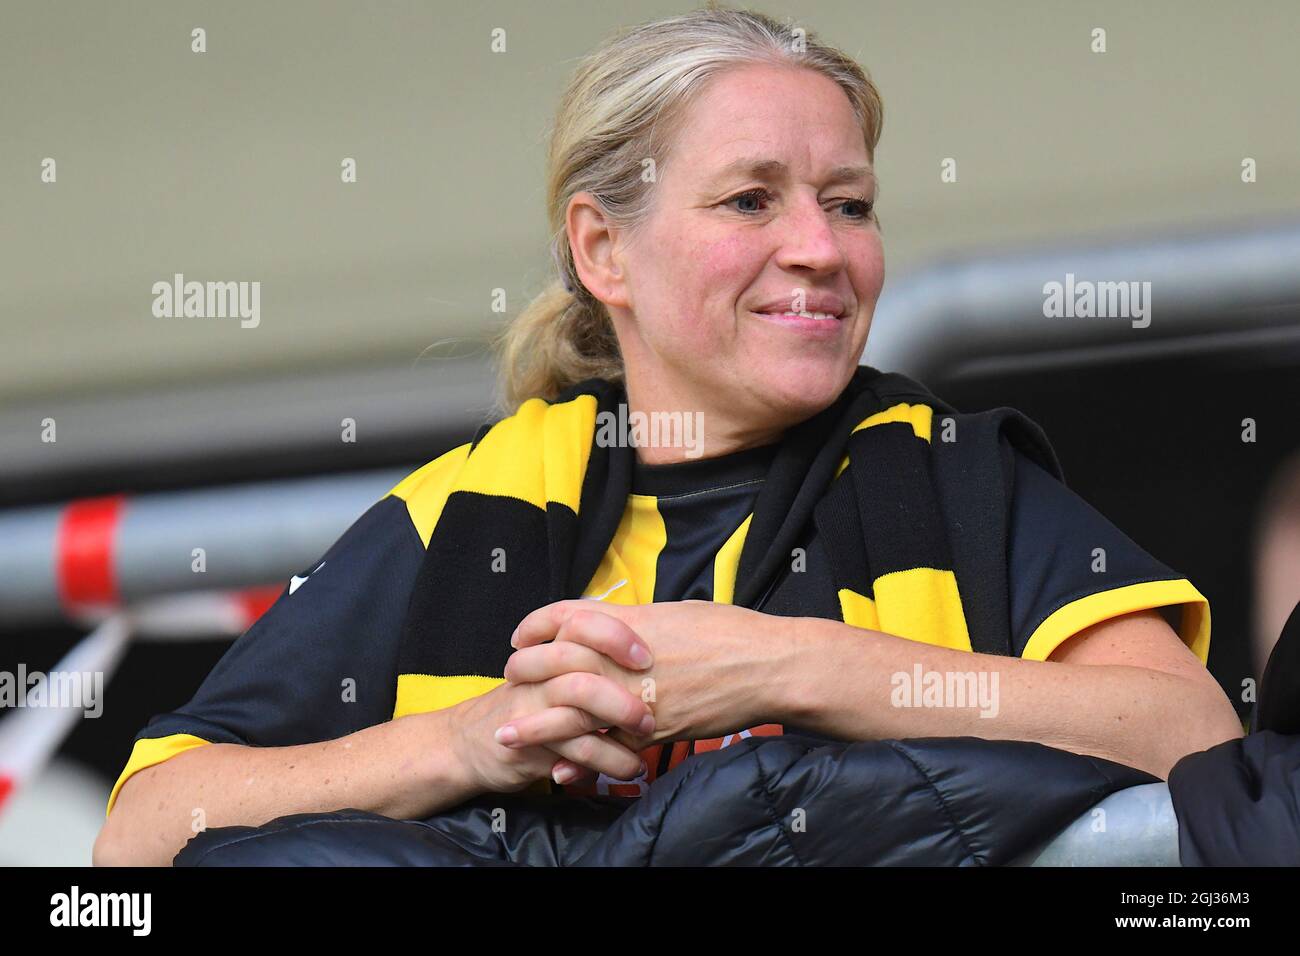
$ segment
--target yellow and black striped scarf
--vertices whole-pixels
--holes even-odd
[[[909,378],[861,366],[834,404],[786,433],[759,493],[739,561],[733,604],[761,609],[781,573],[789,569],[797,540],[811,519],[826,542],[830,568],[809,565],[795,594],[810,594],[806,604],[784,600],[781,614],[826,617],[924,642],[986,653],[1011,653],[1006,562],[1014,445],[1059,478],[1061,467],[1037,424],[1011,408],[961,415]],[[593,378],[570,387],[553,402],[530,398],[514,414],[480,429],[458,468],[450,470],[433,511],[433,529],[408,609],[399,651],[395,717],[451,706],[501,683],[513,630],[527,613],[550,602],[582,597],[616,531],[630,493],[634,446],[597,440],[597,423],[618,420],[618,405],[627,401],[622,385]],[[839,607],[819,606],[812,594],[836,593]]]

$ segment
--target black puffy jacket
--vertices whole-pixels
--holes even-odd
[[[535,793],[485,794],[425,821],[400,821],[357,810],[289,815],[260,826],[210,829],[191,839],[174,860],[176,866],[330,865],[615,866],[1002,865],[1045,842],[1111,793],[1157,779],[1137,769],[1028,742],[986,740],[970,737],[830,743],[789,735],[751,738],[721,750],[693,756],[656,781],[641,798],[557,797]]]
[[[1264,730],[1182,758],[1169,774],[1169,791],[1179,823],[1179,852],[1183,866],[1300,866],[1300,738]]]
[[[1183,866],[1300,866],[1300,604],[1296,605],[1271,653],[1260,684],[1258,700],[1250,721],[1252,732],[1244,738],[1226,741],[1208,750],[1183,757],[1172,769],[1169,778],[1170,795],[1179,823],[1179,853]]]

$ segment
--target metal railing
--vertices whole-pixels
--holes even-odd
[[[1054,838],[1024,854],[1010,865],[1019,866],[1180,866],[1178,825],[1167,784],[1160,782],[1127,788],[1113,793],[1081,816]]]
[[[106,610],[130,606],[143,599],[186,592],[247,588],[285,579],[324,553],[355,519],[410,472],[385,469],[352,474],[103,499],[12,510],[0,516],[0,626],[80,618],[87,605],[94,618]]]
[[[862,363],[922,379],[1024,368],[1048,370],[1065,362],[1072,366],[1113,360],[1116,356],[1220,348],[1229,342],[1300,343],[1296,311],[1300,306],[1300,218],[1102,243],[1073,243],[1020,252],[942,261],[886,285],[874,314]],[[1151,322],[1143,328],[1121,318],[1048,317],[1044,314],[1045,284],[1065,282],[1068,275],[1077,283],[1150,282]]]

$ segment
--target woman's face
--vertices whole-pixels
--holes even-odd
[[[650,218],[614,244],[621,303],[610,303],[627,369],[629,398],[634,408],[701,410],[710,453],[765,440],[830,405],[850,380],[863,351],[885,272],[881,236],[871,207],[876,189],[862,134],[847,97],[834,82],[811,70],[749,65],[717,76],[690,110],[667,163],[658,173]],[[771,313],[839,312],[836,319],[776,319]]]

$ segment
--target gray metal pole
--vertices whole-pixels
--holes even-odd
[[[127,499],[112,534],[112,544],[107,557],[116,585],[116,604],[129,605],[142,598],[180,592],[252,587],[284,580],[319,557],[367,509],[414,469],[387,470],[286,481],[253,483],[221,488],[145,495]],[[61,527],[70,506],[62,504],[0,513],[0,625],[61,620],[68,616],[60,574],[67,574],[68,556],[60,554]],[[196,571],[195,549],[202,549],[202,571]]]
[[[1292,220],[1200,233],[1182,233],[1131,241],[1053,246],[1038,250],[942,261],[887,285],[877,306],[862,363],[884,370],[922,376],[929,368],[965,365],[990,355],[1002,362],[1018,354],[1117,345],[1134,349],[1159,348],[1160,340],[1206,333],[1297,338],[1300,332],[1286,311],[1270,312],[1268,307],[1295,302],[1300,293],[1300,221]],[[1125,318],[1049,317],[1044,314],[1044,283],[1064,282],[1068,273],[1081,283],[1150,282],[1151,321],[1148,327],[1136,327]],[[1233,328],[1225,329],[1225,312],[1233,313]]]
[[[1161,782],[1127,788],[1112,794],[1092,808],[1050,841],[1018,858],[1012,866],[1180,866],[1177,820],[1166,783]]]

